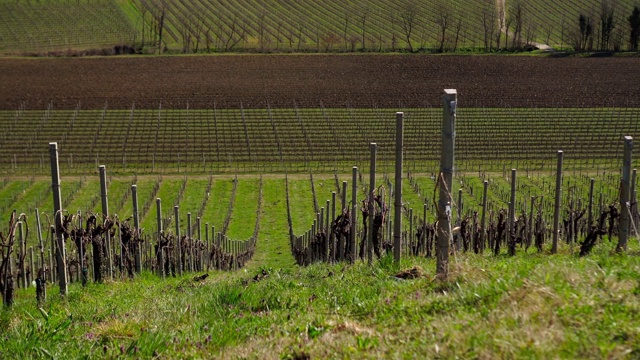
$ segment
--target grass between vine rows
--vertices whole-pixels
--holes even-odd
[[[372,265],[319,264],[304,268],[250,268],[236,273],[216,273],[203,282],[193,282],[190,276],[162,280],[147,272],[134,280],[90,285],[85,289],[73,283],[66,298],[61,299],[53,287],[49,287],[49,300],[41,310],[36,307],[34,289],[18,290],[15,308],[0,311],[0,347],[4,353],[21,358],[44,357],[151,357],[296,358],[309,357],[374,358],[454,358],[612,358],[640,356],[640,263],[636,240],[628,254],[612,254],[613,245],[607,241],[598,245],[592,255],[582,258],[571,255],[567,246],[558,255],[521,253],[514,257],[462,254],[452,258],[448,282],[433,281],[434,259],[406,258],[397,269],[388,257]],[[421,277],[411,280],[400,280],[394,276],[400,269],[423,268]],[[278,179],[264,183],[267,188],[282,187]],[[269,201],[269,190],[265,194],[265,205],[280,207]],[[269,244],[265,244],[257,258],[266,254]]]

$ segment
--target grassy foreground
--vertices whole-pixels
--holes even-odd
[[[568,253],[568,248],[558,255],[520,253],[515,257],[461,254],[452,259],[450,280],[445,283],[433,280],[434,260],[413,258],[402,261],[401,269],[416,267],[422,275],[416,279],[404,280],[395,277],[399,270],[386,258],[372,266],[338,264],[276,270],[263,268],[235,273],[215,273],[203,282],[193,282],[190,277],[161,280],[147,273],[134,280],[81,287],[74,283],[63,300],[49,287],[49,300],[41,310],[36,307],[34,289],[19,290],[14,308],[0,310],[0,350],[17,358],[51,357],[56,358],[102,357],[165,358],[379,358],[636,358],[640,356],[640,264],[636,243],[633,239],[634,249],[623,255],[612,254],[609,242],[598,245],[591,256],[582,259]]]

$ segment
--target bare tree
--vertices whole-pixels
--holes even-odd
[[[154,19],[155,27],[155,33],[158,35],[157,40],[158,38],[157,44],[159,49],[159,53],[162,54],[163,50],[163,36],[164,24],[166,12],[164,5],[160,9],[156,8],[152,13]]]
[[[505,36],[505,48],[509,49],[509,37],[511,26],[513,22],[513,19],[509,17],[505,19],[505,26],[504,30]]]
[[[525,18],[525,6],[522,0],[517,0],[511,9],[510,16],[514,23],[514,30],[512,44],[512,48],[516,49],[520,49],[522,46],[522,34],[524,26]]]
[[[482,27],[483,31],[483,35],[484,47],[485,52],[490,52],[492,48],[493,39],[496,26],[496,12],[494,8],[495,4],[493,0],[484,0],[480,16],[480,20]]]
[[[349,50],[348,49],[348,42],[349,34],[348,32],[349,28],[349,24],[350,18],[349,13],[348,11],[344,13],[344,24],[342,34],[343,46],[345,51]]]
[[[362,50],[366,50],[366,29],[369,12],[369,10],[366,6],[362,6],[359,13],[359,21],[361,26],[362,46]]]
[[[638,45],[640,37],[640,6],[634,6],[631,15],[627,18],[630,28],[629,46],[629,50],[634,51],[638,51]]]
[[[461,12],[458,13],[455,25],[455,35],[453,47],[452,52],[456,52],[457,50],[460,37],[462,29],[463,29],[464,14]]]
[[[525,41],[527,45],[533,45],[535,41],[537,34],[537,24],[533,21],[527,21],[526,25],[525,26]]]
[[[546,21],[544,25],[543,30],[545,38],[545,43],[550,46],[551,41],[550,40],[552,34],[554,30],[554,26],[550,21]]]
[[[259,11],[257,15],[258,31],[258,39],[260,50],[260,52],[264,52],[267,44],[271,42],[268,31],[267,19],[268,15],[267,9],[263,6]]]
[[[449,6],[443,1],[438,8],[436,18],[436,23],[439,29],[439,45],[438,52],[444,52],[444,47],[446,39],[446,33],[451,25],[451,12]]]
[[[412,43],[411,38],[414,28],[414,24],[417,16],[418,9],[414,2],[408,2],[405,6],[401,14],[402,23],[402,29],[410,52],[414,51]]]
[[[296,30],[296,36],[298,41],[297,50],[298,52],[299,50],[300,52],[302,43],[306,42],[305,31],[306,28],[305,23],[306,20],[304,18],[300,18],[297,23]]]
[[[609,50],[609,42],[610,42],[612,33],[615,27],[615,20],[614,7],[609,0],[601,0],[600,17],[600,50]]]
[[[506,10],[503,2],[498,1],[498,5],[497,14],[498,26],[498,30],[495,36],[496,40],[496,49],[499,50],[501,49],[501,38],[504,31],[508,37],[508,30],[505,30]]]

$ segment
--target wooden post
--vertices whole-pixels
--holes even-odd
[[[591,178],[590,181],[589,196],[588,211],[588,215],[587,232],[591,231],[591,228],[593,224],[593,196],[595,179]]]
[[[330,213],[331,201],[327,199],[325,208],[326,208],[325,214],[325,218],[321,220],[324,221],[325,225],[326,242],[325,247],[323,250],[324,253],[323,260],[327,262],[329,261],[329,251],[331,248],[331,242],[330,219],[331,211]]]
[[[107,187],[106,174],[106,165],[100,165],[99,168],[100,177],[101,197],[102,213],[105,218],[109,216],[108,203]],[[113,279],[113,266],[111,241],[110,236],[110,232],[107,231],[105,234],[106,238],[107,255],[107,264],[109,277]]]
[[[40,253],[40,265],[41,267],[38,273],[38,277],[42,284],[46,283],[47,276],[46,271],[46,262],[44,252],[44,243],[43,241],[41,225],[39,209],[37,208],[35,209],[36,217],[36,223],[37,229],[36,229],[38,237]],[[43,286],[42,301],[46,301],[46,286]]]
[[[376,186],[376,181],[375,177],[376,173],[376,163],[377,143],[370,143],[370,170],[369,193],[369,225],[368,223],[369,231],[367,245],[367,255],[368,263],[371,264],[373,259],[374,235],[373,231],[374,229],[374,223],[376,208],[375,209],[374,193]]]
[[[343,236],[340,236],[338,240],[337,247],[338,247],[337,252],[337,260],[340,261],[344,260],[345,256],[345,244],[344,240],[348,244],[350,239],[343,239]],[[341,211],[340,215],[344,214],[345,210],[350,211],[347,203],[347,181],[343,181],[342,186],[342,195],[341,199],[342,203]]]
[[[534,219],[533,221],[534,214],[535,196],[531,196],[530,199],[530,206],[529,217],[527,227],[527,241],[526,248],[530,247],[532,243],[533,233]]]
[[[511,185],[510,204],[509,209],[508,230],[508,234],[511,242],[511,237],[513,237],[517,234],[514,234],[516,211],[516,169],[511,169]]]
[[[619,228],[619,240],[616,248],[616,252],[627,251],[627,245],[630,222],[630,209],[629,205],[630,199],[630,185],[632,161],[633,139],[631,136],[624,136],[624,152],[622,174],[620,189],[620,200],[621,210]]]
[[[197,246],[194,250],[196,253],[198,261],[196,265],[194,265],[194,270],[201,271],[202,269],[202,251],[201,247]],[[200,242],[202,241],[201,236],[201,219],[200,217],[196,217],[196,227],[197,241]]]
[[[175,230],[177,243],[176,250],[176,257],[177,264],[176,266],[180,277],[182,274],[182,245],[180,235],[180,229],[179,210],[179,206],[175,204],[174,208]]]
[[[162,216],[161,207],[161,199],[156,197],[156,201],[157,233],[157,246],[158,244],[156,256],[158,262],[157,266],[158,274],[164,278],[164,260],[163,256],[164,252],[162,250],[161,242],[163,230]]]
[[[461,224],[463,216],[463,203],[462,196],[463,190],[460,188],[458,192],[457,214],[457,220],[456,225],[458,226]]]
[[[415,255],[414,248],[414,240],[415,240],[413,236],[413,210],[411,207],[409,210],[409,226],[407,243],[409,244],[410,248],[410,253],[413,257]]]
[[[630,225],[629,230],[631,234],[637,235],[636,230],[631,226],[632,222],[636,222],[636,226],[638,225],[636,217],[637,217],[637,210],[638,208],[637,203],[636,184],[637,174],[636,169],[632,169],[632,174],[630,188],[630,210],[631,214],[630,219]]]
[[[49,253],[49,257],[51,281],[53,284],[57,279],[56,275],[57,271],[57,239],[55,231],[55,226],[50,225],[50,236],[51,248]],[[56,259],[56,266],[54,266],[53,260],[54,256]]]
[[[455,155],[455,127],[457,100],[457,91],[453,89],[446,89],[443,98],[443,111],[442,144],[441,154],[440,173],[438,181],[439,189],[437,241],[437,259],[436,270],[437,276],[441,279],[446,279],[448,275],[449,247],[452,240],[451,235],[451,194]]]
[[[139,231],[139,215],[138,206],[137,189],[137,185],[133,184],[135,185],[131,185],[132,198],[133,206],[133,218],[135,231]],[[140,243],[136,242],[134,246],[134,251],[135,251],[134,255],[135,269],[136,273],[140,273],[142,271],[141,260],[141,248]]]
[[[484,180],[483,184],[482,211],[481,217],[480,236],[480,244],[479,248],[481,253],[485,250],[485,239],[486,227],[485,229],[486,222],[487,200],[488,181]]]
[[[185,266],[185,270],[193,271],[194,263],[193,245],[192,222],[192,217],[190,212],[188,212],[187,215],[187,235],[189,242],[189,247],[186,253],[188,257],[188,266]]]
[[[404,112],[396,112],[396,154],[394,194],[394,242],[394,260],[396,264],[399,264],[401,259],[402,233],[402,223],[401,219],[402,213],[402,183],[403,161],[403,132]]]
[[[356,243],[357,237],[356,233],[357,213],[357,175],[358,169],[356,165],[352,169],[352,196],[351,219],[351,230],[350,249],[351,263],[355,262],[356,256]]]
[[[205,251],[206,269],[207,273],[209,271],[210,263],[210,249],[209,228],[209,223],[205,223],[205,245],[206,243]]]
[[[427,216],[427,205],[425,202],[423,205],[423,215],[422,232],[423,240],[421,245],[420,246],[420,251],[425,252],[426,250],[426,236]]]
[[[18,231],[19,253],[20,262],[19,267],[20,274],[19,283],[19,287],[24,288],[28,287],[27,281],[28,281],[27,277],[26,272],[27,267],[26,266],[27,252],[26,243],[23,231],[23,224],[20,220],[18,223]]]
[[[60,293],[63,297],[67,292],[66,260],[64,241],[62,231],[62,210],[60,184],[58,147],[56,142],[49,143],[49,149],[51,166],[52,184],[53,202],[55,225],[55,233],[57,245],[56,260],[57,264]]]
[[[35,280],[34,275],[35,270],[34,261],[34,253],[33,246],[31,246],[29,247],[30,267],[30,274],[28,278],[28,283],[27,287]]]
[[[553,238],[551,253],[557,253],[559,233],[559,224],[562,190],[561,191],[562,178],[563,152],[564,151],[560,150],[557,153],[557,159],[556,182],[556,189],[554,211]]]
[[[333,228],[332,224],[336,217],[336,200],[337,195],[335,191],[332,192],[331,207],[331,219],[328,223],[329,238],[330,242],[331,254],[331,261],[339,260],[338,259],[336,246],[336,242],[334,238]]]

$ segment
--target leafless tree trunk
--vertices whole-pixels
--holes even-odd
[[[513,37],[512,48],[516,49],[520,49],[522,45],[522,32],[524,24],[525,12],[525,5],[521,0],[517,0],[511,9],[511,13],[510,16],[514,22],[515,27]]]
[[[450,25],[450,21],[451,15],[448,6],[443,3],[438,10],[438,14],[436,18],[436,23],[439,28],[440,32],[440,38],[438,52],[442,53],[444,51],[444,47],[446,39],[446,32]]]
[[[412,3],[408,3],[405,8],[401,15],[402,23],[402,29],[410,52],[414,51],[411,40],[411,36],[414,28],[414,23],[417,16],[417,7]]]

